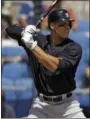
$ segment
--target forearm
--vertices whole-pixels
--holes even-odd
[[[2,58],[2,64],[7,62],[11,62],[12,60],[12,58],[8,58],[4,57],[6,58]]]
[[[14,58],[12,57],[8,58],[7,59],[6,57],[5,62],[13,62]]]
[[[38,46],[37,46],[32,50],[31,50],[34,55],[37,59],[39,63],[40,63],[46,68],[50,71],[53,72],[55,72],[58,66],[59,62],[59,58],[52,56],[46,53]]]
[[[5,58],[2,57],[1,64],[3,65],[5,62]]]
[[[52,56],[46,53],[37,45],[37,41],[33,39],[33,37],[32,33],[33,35],[35,30],[37,33],[37,30],[35,26],[30,25],[26,27],[24,33],[22,35],[22,41],[25,43],[26,47],[30,49],[30,50],[37,59],[39,63],[40,63],[47,69],[52,72],[55,72],[58,67],[59,62],[59,58],[57,57]]]
[[[90,72],[90,67],[87,67],[85,70],[85,74],[88,79],[90,79],[90,74],[89,70]]]

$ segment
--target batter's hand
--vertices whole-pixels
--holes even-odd
[[[40,32],[40,29],[37,29],[35,25],[28,25],[25,29],[24,31],[29,33],[35,36],[36,34]]]
[[[38,32],[38,31],[34,25],[28,25],[22,33],[22,38],[21,38],[26,45],[30,50],[35,49],[33,48],[37,45],[37,41],[34,41],[33,36],[34,35]]]

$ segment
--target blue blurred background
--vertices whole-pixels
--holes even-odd
[[[7,112],[5,114],[4,112],[3,105],[2,108],[2,117],[9,118],[14,118],[14,117],[18,118],[27,116],[31,107],[32,102],[34,97],[36,94],[36,90],[33,81],[32,73],[29,65],[28,64],[28,59],[27,55],[25,51],[22,47],[19,47],[17,42],[13,39],[9,38],[5,32],[5,28],[9,25],[11,24],[18,23],[24,28],[29,24],[35,24],[40,17],[48,8],[52,2],[53,1],[46,1],[41,0],[37,1],[2,1],[2,20],[1,24],[2,42],[2,93],[2,105],[5,104]],[[68,10],[70,12],[71,18],[75,19],[75,23],[72,28],[69,37],[81,45],[83,52],[82,58],[78,67],[75,78],[77,86],[77,88],[75,92],[78,100],[80,102],[80,106],[82,107],[86,117],[90,118],[90,94],[89,90],[90,86],[90,76],[89,71],[90,67],[89,60],[89,47],[90,43],[89,38],[89,1],[76,1],[72,0],[74,1],[62,1],[55,7],[58,8],[64,8]],[[42,34],[46,35],[50,33],[50,32],[48,28],[47,16],[40,25],[41,33]]]

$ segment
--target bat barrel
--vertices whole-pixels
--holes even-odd
[[[39,19],[38,22],[36,24],[36,28],[38,28],[39,27],[41,23],[44,18],[45,17],[41,17],[40,21]]]
[[[61,0],[55,0],[49,8],[43,15],[40,19],[41,20],[37,20],[39,21],[36,23],[36,28],[38,28],[43,20],[50,12],[60,1]]]

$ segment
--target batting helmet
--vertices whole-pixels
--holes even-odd
[[[49,14],[48,19],[48,24],[50,25],[51,22],[61,21],[62,22],[69,21],[70,23],[70,29],[72,27],[72,23],[70,22],[75,21],[71,19],[70,16],[70,15],[67,10],[63,9],[58,9],[53,11]]]

